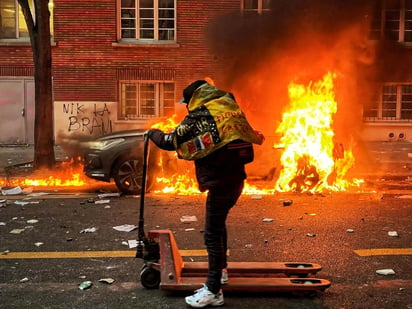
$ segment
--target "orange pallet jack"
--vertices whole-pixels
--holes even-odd
[[[170,230],[150,230],[147,236],[144,231],[144,203],[148,147],[148,138],[145,134],[144,143],[144,154],[142,188],[140,202],[140,215],[138,229],[138,242],[136,257],[145,260],[140,272],[140,282],[146,289],[158,289],[173,291],[192,291],[202,287],[207,275],[208,266],[207,262],[184,262],[180,254],[174,236]],[[325,291],[331,284],[330,280],[308,277],[314,275],[321,270],[321,266],[313,263],[287,262],[228,262],[229,284],[222,286],[222,290],[245,291],[264,291],[291,292],[300,291],[304,292]]]

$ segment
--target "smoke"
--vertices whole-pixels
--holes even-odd
[[[281,119],[283,109],[287,106],[289,98],[287,92],[288,85],[291,81],[304,84],[319,80],[329,71],[336,73],[335,90],[338,107],[334,125],[335,134],[339,142],[348,145],[350,140],[357,139],[362,125],[362,104],[368,101],[371,95],[370,78],[370,68],[375,64],[376,47],[368,38],[373,0],[282,0],[272,2],[270,14],[245,18],[239,14],[225,16],[211,23],[209,30],[209,38],[212,49],[224,69],[219,83],[233,92],[254,127],[263,131],[269,140],[263,150],[269,157],[273,155],[272,140],[276,140],[275,131]]]

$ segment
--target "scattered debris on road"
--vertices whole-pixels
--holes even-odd
[[[380,275],[395,275],[395,271],[392,269],[379,269],[381,270],[376,270],[376,273]]]

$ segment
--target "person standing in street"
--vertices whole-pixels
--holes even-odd
[[[263,135],[251,127],[235,99],[232,93],[217,88],[204,80],[197,80],[186,87],[183,92],[183,99],[179,102],[186,104],[188,114],[178,126],[171,133],[165,133],[157,129],[151,129],[147,131],[148,136],[159,148],[170,151],[176,151],[179,158],[194,161],[196,174],[199,190],[203,192],[207,191],[204,240],[208,254],[208,271],[206,283],[192,295],[185,298],[186,303],[192,307],[199,308],[210,306],[220,306],[224,304],[224,300],[221,285],[228,283],[227,264],[227,238],[226,221],[229,211],[236,203],[242,192],[246,177],[245,164],[252,162],[254,158],[253,144],[262,144],[264,139]]]

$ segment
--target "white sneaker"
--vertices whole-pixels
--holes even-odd
[[[191,296],[185,297],[185,299],[186,303],[192,307],[197,308],[202,308],[208,306],[208,305],[213,306],[221,306],[225,303],[224,302],[223,294],[221,290],[216,294],[215,294],[208,290],[207,286],[205,284],[203,287],[195,291],[193,295]]]
[[[225,268],[223,269],[222,270],[221,283],[222,285],[226,285],[228,282],[229,281],[227,269]]]

